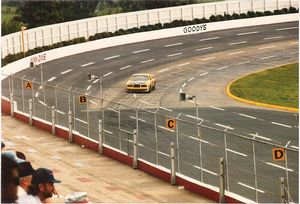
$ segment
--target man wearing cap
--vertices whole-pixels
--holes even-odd
[[[32,167],[30,162],[26,161],[19,163],[18,166],[19,173],[20,179],[20,184],[18,187],[18,201],[19,203],[23,203],[23,199],[27,199],[25,198],[29,196],[28,194],[27,194],[29,190],[29,186],[31,185],[32,177],[33,172],[34,174],[34,170]]]
[[[32,176],[32,180],[29,189],[28,193],[29,195],[19,203],[28,203],[35,204],[42,203],[48,198],[52,197],[54,192],[55,193],[56,193],[54,185],[54,183],[60,183],[61,181],[55,179],[52,171],[48,169],[44,168],[40,168],[36,170],[35,170]]]

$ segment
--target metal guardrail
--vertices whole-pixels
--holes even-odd
[[[134,157],[133,168],[137,167],[137,160],[141,159],[170,170],[173,176],[179,173],[202,183],[208,184],[216,187],[220,187],[220,174],[226,179],[222,185],[227,192],[232,192],[257,202],[281,202],[279,179],[283,176],[286,178],[285,192],[289,200],[298,201],[298,150],[291,147],[287,144],[276,144],[256,138],[234,133],[228,129],[219,129],[205,125],[199,119],[185,118],[180,114],[175,114],[159,108],[141,109],[95,96],[88,95],[83,92],[61,87],[48,85],[13,76],[2,81],[2,96],[10,98],[12,106],[12,116],[17,110],[29,115],[30,121],[35,117],[52,123],[52,131],[57,125],[69,128],[69,142],[73,141],[72,134],[76,133],[89,138],[99,143],[99,155],[104,145],[110,146]],[[273,148],[284,148],[285,161],[273,164],[271,154]],[[176,119],[176,128],[172,129],[166,128],[165,124],[167,119]],[[224,158],[225,166],[223,171],[219,172],[218,162],[220,158]],[[83,95],[86,102],[81,104],[79,100]],[[25,83],[30,83],[31,89],[26,89]],[[270,170],[270,164],[279,168]],[[172,180],[172,185],[177,181]]]

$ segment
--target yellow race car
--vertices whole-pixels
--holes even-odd
[[[127,92],[133,91],[140,92],[151,92],[151,90],[154,90],[156,86],[156,80],[154,79],[152,74],[146,74],[141,73],[137,74],[133,74],[127,82],[126,88],[127,90]]]

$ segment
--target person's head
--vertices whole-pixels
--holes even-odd
[[[1,203],[13,203],[18,199],[17,192],[17,188],[19,184],[18,166],[16,162],[11,158],[6,155],[2,154],[1,155]]]
[[[34,174],[34,169],[32,167],[30,162],[26,161],[25,161],[18,164],[18,168],[20,179],[20,185],[27,193],[28,191],[28,189],[31,184],[32,178],[33,172]]]
[[[40,199],[42,201],[53,196],[53,194],[55,191],[54,183],[60,183],[61,181],[55,179],[51,170],[44,168],[40,168],[36,170],[35,171],[32,176],[31,186],[29,187],[29,191],[28,193],[34,196],[36,196],[37,195]]]

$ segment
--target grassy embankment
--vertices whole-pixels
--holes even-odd
[[[299,101],[298,91],[299,83],[298,78],[299,70],[299,66],[298,62],[293,64],[285,65],[278,67],[270,69],[257,73],[251,74],[240,79],[239,79],[231,84],[230,89],[231,94],[241,98],[262,103],[288,107],[295,108],[299,107],[298,101]]]

